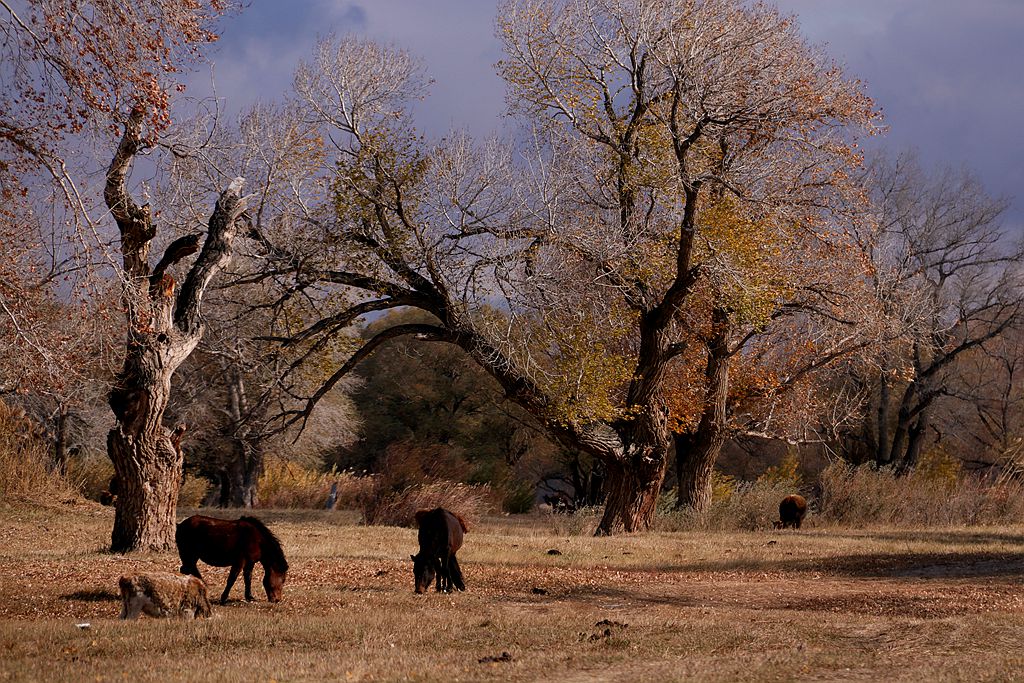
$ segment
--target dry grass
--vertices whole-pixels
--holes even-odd
[[[934,526],[1024,523],[1024,482],[1018,480],[992,481],[974,475],[961,473],[959,469],[939,466],[922,467],[904,477],[896,477],[886,470],[875,470],[868,466],[855,467],[836,462],[825,469],[820,478],[821,495],[818,501],[818,516],[822,522],[847,526],[883,525]]]
[[[66,478],[50,469],[50,456],[47,444],[34,433],[34,425],[18,411],[8,407],[4,402],[0,400],[0,501],[34,501],[44,503],[51,503],[78,497]]]
[[[369,525],[413,526],[415,513],[419,510],[441,507],[456,512],[472,526],[489,508],[490,488],[485,485],[471,485],[443,480],[414,485],[395,492],[388,492],[380,489],[371,496],[366,499],[362,508],[364,521]],[[381,481],[382,486],[386,486],[386,482]]]
[[[299,508],[320,509],[324,507],[333,485],[337,485],[337,496],[334,508],[351,509],[359,507],[375,486],[373,477],[361,476],[345,471],[322,472],[285,459],[269,457],[259,480],[259,508]]]
[[[633,537],[596,538],[552,533],[550,517],[484,518],[467,536],[460,557],[469,591],[453,595],[413,595],[409,555],[416,547],[414,529],[354,526],[352,513],[328,511],[261,511],[285,545],[292,568],[282,604],[231,602],[203,622],[159,621],[120,622],[114,593],[119,574],[144,569],[175,569],[178,559],[171,553],[119,557],[103,552],[112,520],[110,510],[86,505],[66,508],[0,508],[0,563],[9,574],[0,604],[0,680],[258,681],[263,680],[660,680],[759,681],[794,680],[1008,680],[1024,667],[1018,644],[1024,634],[1024,603],[1021,596],[1024,530],[1016,526],[981,529],[765,532],[659,532]],[[223,586],[226,570],[203,568],[214,594]]]

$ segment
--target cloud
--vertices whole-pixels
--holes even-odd
[[[860,77],[885,114],[891,133],[875,144],[917,148],[924,163],[966,167],[975,171],[994,194],[1012,195],[1024,189],[1024,136],[1019,133],[1020,121],[1024,121],[1024,82],[1019,73],[1024,61],[1024,1],[1018,0],[856,0],[778,0],[781,11],[797,14],[804,34],[814,43],[823,43],[852,76]],[[501,130],[505,90],[492,65],[502,56],[493,28],[497,2],[482,0],[378,0],[358,2],[343,0],[253,0],[249,8],[223,22],[223,36],[212,56],[218,94],[226,100],[228,112],[238,112],[256,99],[276,99],[288,90],[297,61],[309,55],[318,36],[355,32],[406,49],[423,60],[434,83],[430,97],[418,106],[419,126],[429,134],[440,135],[452,128],[464,128],[477,136]],[[190,95],[209,93],[209,72],[190,78]],[[1024,197],[1017,197],[1009,218],[1024,232]]]

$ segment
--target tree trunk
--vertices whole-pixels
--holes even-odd
[[[58,408],[55,420],[56,420],[54,435],[54,469],[62,476],[66,476],[67,472],[67,466],[68,450],[67,446],[68,440],[68,432],[67,425],[69,417],[69,411],[67,405],[62,402]]]
[[[909,431],[907,449],[901,460],[899,467],[900,474],[906,474],[912,471],[916,466],[920,457],[926,437],[927,428],[930,422],[930,408],[924,407],[919,414],[915,422]]]
[[[138,107],[132,110],[123,136],[107,172],[104,199],[120,230],[123,263],[122,296],[127,323],[126,350],[123,367],[107,399],[117,421],[108,435],[108,455],[113,462],[119,484],[111,551],[164,550],[173,546],[174,519],[183,461],[179,444],[184,428],[169,432],[161,421],[170,396],[172,374],[196,347],[202,336],[201,300],[212,277],[230,260],[231,245],[237,230],[235,223],[245,209],[246,200],[240,197],[242,179],[237,179],[222,193],[209,222],[208,233],[199,250],[200,234],[193,234],[173,240],[154,269],[149,264],[150,245],[157,232],[148,204],[139,206],[127,191],[127,178],[135,155],[143,148],[142,130],[143,110]],[[167,269],[200,250],[176,297],[176,282]]]
[[[620,532],[630,533],[649,529],[654,521],[658,500],[668,463],[667,453],[663,453],[661,457],[647,463],[635,461],[630,466],[617,462],[606,464],[607,472],[605,483],[605,511],[594,535],[609,535]]]
[[[883,465],[901,462],[905,453],[909,431],[911,425],[915,400],[917,392],[916,382],[912,381],[905,390],[897,415],[897,420],[891,442],[886,448],[887,456]]]
[[[232,507],[251,508],[258,504],[258,482],[263,470],[263,452],[261,447],[257,444],[248,443],[245,439],[238,439],[236,443],[236,454],[231,471],[231,503]]]
[[[173,442],[169,431],[161,426],[158,433],[141,438],[125,433],[119,425],[108,433],[108,453],[113,461],[119,485],[111,544],[111,551],[124,552],[141,549],[168,549],[174,546],[174,521],[183,463],[181,452]]]
[[[230,468],[231,488],[231,503],[232,507],[253,508],[257,503],[257,491],[259,478],[263,472],[263,449],[259,438],[253,438],[250,423],[254,418],[250,409],[242,370],[236,364],[224,370],[231,377],[228,389],[228,412],[232,418],[232,423],[228,427],[235,452]]]
[[[877,465],[882,466],[886,464],[888,452],[891,444],[890,439],[889,420],[890,389],[886,369],[884,366],[880,379],[880,394],[876,420],[876,428],[875,461]]]
[[[713,469],[725,440],[729,381],[728,312],[717,307],[713,313],[713,335],[709,347],[705,375],[707,386],[703,411],[695,433],[691,435],[676,435],[676,454],[678,475],[677,508],[692,508],[701,514],[710,508],[712,497],[712,477]]]
[[[709,454],[701,454],[694,448],[692,435],[681,434],[676,436],[677,492],[676,509],[691,508],[699,512],[704,512],[709,508],[712,500],[712,490],[711,479],[714,459],[718,456],[705,457]]]

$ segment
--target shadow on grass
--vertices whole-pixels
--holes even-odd
[[[81,590],[60,596],[64,599],[69,601],[100,602],[105,602],[120,601],[119,595],[107,589],[94,589],[90,590]]]
[[[867,530],[860,532],[827,532],[829,537],[833,538],[859,540],[870,539],[950,545],[956,547],[968,545],[1006,544],[1019,546],[1018,551],[1024,553],[1024,534],[994,531],[954,529],[940,530],[873,531]]]
[[[651,568],[660,571],[695,572],[720,572],[729,571],[818,573],[855,578],[925,578],[948,579],[993,578],[1015,578],[1024,581],[1024,555],[1017,553],[986,552],[894,553],[873,553],[841,555],[821,558],[745,560],[658,565]]]

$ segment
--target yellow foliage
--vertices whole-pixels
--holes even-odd
[[[783,459],[778,466],[769,467],[758,479],[759,482],[763,482],[771,484],[780,484],[787,483],[791,484],[793,488],[797,488],[803,483],[803,476],[799,471],[800,465],[799,460],[795,452],[792,448]]]
[[[711,475],[712,497],[712,503],[727,500],[733,496],[737,488],[737,480],[731,475],[727,475],[717,470],[713,470]]]
[[[558,418],[568,422],[577,421],[610,420],[623,416],[619,400],[619,392],[630,380],[635,362],[632,357],[619,352],[615,346],[629,327],[603,324],[582,314],[570,316],[558,316],[546,326],[550,336],[544,341],[552,355],[553,363],[546,388]]]
[[[926,481],[940,485],[948,489],[954,488],[962,472],[962,462],[947,452],[940,446],[936,446],[923,454],[919,460],[914,470],[914,476],[919,477]]]
[[[711,262],[713,277],[718,280],[719,295],[731,310],[736,321],[761,326],[767,324],[779,301],[784,300],[792,295],[794,286],[790,279],[793,273],[780,262],[783,255],[794,243],[792,228],[768,217],[753,218],[748,213],[748,209],[732,196],[725,194],[709,202],[700,213],[700,234],[703,238],[701,260]]]

